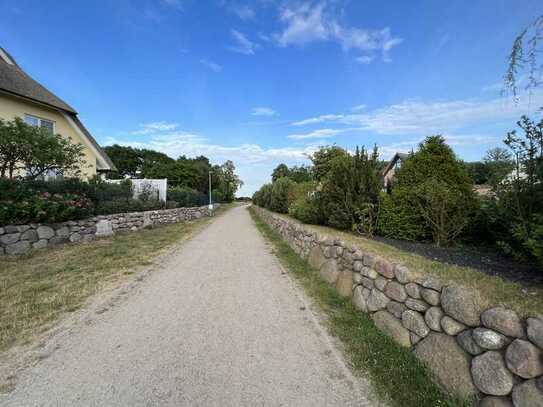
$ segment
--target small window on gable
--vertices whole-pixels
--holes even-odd
[[[34,126],[41,127],[47,129],[50,133],[54,134],[54,121],[49,120],[37,117],[32,115],[26,114],[25,113],[24,121],[28,124]]]

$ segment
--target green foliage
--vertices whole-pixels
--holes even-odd
[[[255,192],[252,198],[253,202],[257,205],[269,209],[271,206],[272,188],[272,184],[264,184],[259,190]]]
[[[202,194],[209,195],[209,176],[211,172],[211,181],[213,193],[213,200],[217,202],[232,202],[235,198],[235,193],[244,184],[235,172],[235,167],[233,161],[227,161],[221,165],[211,165],[208,158],[204,156],[199,156],[195,158],[188,158],[182,155],[176,160],[163,153],[146,149],[137,149],[116,145],[104,148],[118,169],[118,173],[109,174],[111,178],[118,178],[124,176],[142,178],[168,178],[168,186],[185,188],[197,191]]]
[[[360,232],[367,234],[373,234],[375,217],[373,210],[374,206],[378,201],[378,197],[381,186],[378,170],[378,155],[376,147],[371,154],[364,149],[357,148],[353,156],[347,153],[338,155],[327,163],[328,171],[322,182],[322,193],[323,203],[327,217],[326,224],[341,229],[350,229],[355,228]],[[366,221],[371,220],[371,225]]]
[[[288,213],[289,193],[290,189],[294,186],[295,182],[286,177],[282,177],[272,184],[271,193],[271,197],[269,209],[276,212],[281,213]]]
[[[390,238],[403,240],[416,241],[426,240],[428,237],[427,229],[421,215],[417,212],[416,208],[408,206],[406,203],[402,205],[398,205],[394,202],[402,202],[403,200],[399,194],[395,193],[394,200],[391,194],[381,193],[379,200],[379,216],[376,228],[378,235]]]
[[[403,162],[396,175],[396,181],[390,197],[390,201],[386,201],[380,216],[378,231],[386,236],[412,238],[418,240],[431,236],[436,245],[446,245],[452,243],[465,230],[474,211],[476,204],[472,181],[465,168],[457,158],[441,136],[433,136],[427,138],[420,146],[419,150]]]
[[[168,190],[168,200],[176,202],[178,207],[190,207],[203,206],[208,203],[208,197],[196,190],[190,188],[184,187],[170,187]]]
[[[36,179],[51,172],[75,176],[79,175],[84,162],[83,145],[76,143],[57,134],[53,134],[48,130],[42,127],[31,126],[25,123],[20,118],[16,118],[12,121],[5,121],[0,118],[0,178],[12,178],[24,176],[29,179]]]
[[[543,259],[541,255],[541,220],[543,216],[543,120],[537,124],[524,115],[517,124],[522,131],[521,135],[515,130],[508,133],[505,143],[511,150],[516,158],[515,169],[500,183],[496,185],[492,207],[495,215],[486,217],[485,227],[489,230],[497,243],[506,253],[520,259],[534,259],[543,269]]]
[[[313,165],[313,176],[316,181],[320,181],[324,179],[327,175],[329,173],[332,160],[338,157],[344,157],[348,156],[348,152],[344,149],[340,147],[336,146],[330,146],[328,147],[323,147],[316,151],[311,158]]]
[[[288,177],[290,173],[289,168],[284,163],[280,164],[273,170],[272,175],[272,182],[276,182],[279,179],[283,177]]]
[[[21,224],[35,222],[52,223],[84,218],[96,215],[159,209],[163,207],[163,203],[156,200],[149,200],[145,201],[132,199],[132,186],[130,180],[125,180],[117,184],[110,184],[96,178],[88,182],[77,179],[68,179],[51,181],[35,180],[13,180],[0,178],[0,224]]]

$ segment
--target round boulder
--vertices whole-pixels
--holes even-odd
[[[460,287],[451,286],[443,287],[441,298],[441,305],[446,314],[468,326],[477,327],[480,323],[480,317],[482,310],[481,302],[479,298],[479,294],[476,291]]]
[[[514,407],[510,399],[509,398],[499,397],[494,397],[490,396],[492,397],[487,397],[482,400],[479,405],[479,407]]]
[[[453,394],[461,398],[468,398],[474,395],[477,391],[472,381],[470,371],[470,364],[471,360],[470,356],[459,347],[454,338],[445,334],[437,333],[430,333],[427,337],[417,344],[414,352],[417,357],[426,364],[432,372],[436,381],[448,391]]]
[[[527,327],[528,325],[527,331],[528,337],[531,341],[542,349],[543,349],[543,316],[538,318],[527,318]]]
[[[439,305],[440,301],[440,294],[439,292],[432,289],[427,288],[423,288],[421,291],[421,295],[424,300],[428,303],[433,306],[435,306]]]
[[[371,316],[375,324],[378,328],[389,336],[397,343],[402,346],[407,347],[411,347],[410,335],[409,331],[403,327],[401,322],[393,316],[393,315],[386,311],[378,311]]]
[[[459,344],[465,351],[474,356],[478,355],[484,352],[484,349],[479,346],[474,340],[472,336],[472,330],[466,330],[457,335],[457,340]]]
[[[398,302],[404,302],[407,298],[407,294],[403,285],[397,282],[393,281],[386,285],[385,292],[385,296],[386,294],[389,298]]]
[[[405,287],[408,296],[414,299],[420,299],[421,297],[420,291],[420,287],[418,284],[414,283],[407,283]]]
[[[443,329],[448,335],[455,336],[466,329],[466,326],[463,324],[446,315],[441,319],[441,326]]]
[[[520,338],[525,337],[524,328],[520,319],[516,312],[502,307],[495,307],[485,311],[481,315],[481,320],[483,325],[488,328],[510,337]]]
[[[493,351],[488,351],[481,355],[474,358],[472,362],[471,371],[474,383],[479,390],[485,394],[497,396],[504,396],[510,393],[513,387],[513,374],[506,368],[503,358],[499,352]]]
[[[367,301],[368,310],[371,312],[374,312],[385,308],[390,301],[390,299],[383,293],[375,288],[371,290],[371,291]]]
[[[497,332],[490,329],[484,328],[475,328],[472,334],[473,338],[477,344],[481,347],[485,349],[492,350],[498,350],[510,343],[510,340],[505,336]]]
[[[430,330],[426,324],[423,316],[419,313],[415,311],[411,310],[406,310],[402,315],[402,325],[410,331],[413,332],[422,338],[426,337],[430,332]]]
[[[521,377],[527,379],[534,378],[543,374],[543,352],[530,342],[520,339],[515,339],[507,349],[506,354],[506,362],[508,367],[512,372]]]
[[[537,386],[535,380],[528,380],[514,387],[512,395],[513,402],[515,407],[543,407],[543,394]]]
[[[425,316],[425,321],[429,328],[433,330],[434,331],[440,332],[442,331],[441,324],[441,320],[444,314],[441,308],[439,307],[431,307],[426,311]]]

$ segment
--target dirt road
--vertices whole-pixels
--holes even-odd
[[[237,207],[224,214],[191,240],[178,246],[162,265],[116,306],[96,316],[90,324],[81,323],[60,339],[56,351],[20,375],[16,389],[9,395],[0,396],[1,406],[231,406],[375,406],[367,400],[370,392],[365,381],[353,378],[330,339],[311,311],[303,294],[282,271],[262,236],[258,232],[245,208]]]

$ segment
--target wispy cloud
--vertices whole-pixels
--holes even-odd
[[[217,73],[221,72],[223,69],[224,68],[220,65],[212,61],[205,59],[201,59],[200,62],[203,65],[207,68]]]
[[[229,47],[230,50],[239,53],[246,55],[254,55],[256,50],[259,46],[255,43],[250,40],[242,33],[234,29],[231,30],[231,35],[235,41],[235,45]]]
[[[318,129],[320,130],[315,130],[309,133],[301,134],[292,134],[287,136],[287,138],[297,140],[313,139],[317,139],[330,138],[335,136],[346,131],[347,130],[331,129]]]
[[[276,111],[269,107],[254,107],[252,110],[251,115],[254,116],[268,116],[266,117],[278,116],[278,114]]]
[[[445,141],[451,146],[455,147],[464,146],[476,146],[487,145],[489,146],[494,145],[502,139],[500,137],[483,134],[444,134]],[[390,158],[397,152],[402,152],[406,153],[417,150],[420,143],[424,141],[424,137],[421,137],[379,146],[379,153],[382,158]]]
[[[375,57],[370,55],[362,55],[364,56],[360,56],[355,59],[358,63],[366,65],[372,63],[370,62],[374,61]]]
[[[175,158],[181,155],[192,157],[205,155],[215,162],[223,161],[228,159],[249,164],[253,164],[275,162],[279,160],[304,160],[318,148],[316,146],[271,148],[266,148],[254,143],[247,143],[235,146],[226,146],[209,142],[207,138],[189,132],[158,130],[148,134],[148,141],[137,141],[111,137],[105,139],[104,145],[116,144],[141,148],[147,148],[162,152]]]
[[[164,131],[172,131],[178,128],[180,124],[174,123],[170,123],[162,121],[160,122],[155,122],[143,124],[140,125],[140,129],[135,131],[131,132],[132,135],[146,135]]]
[[[362,113],[342,114],[328,114],[293,122],[292,125],[299,126],[322,123],[353,126],[379,134],[394,135],[440,133],[447,133],[470,125],[491,124],[501,121],[518,119],[522,114],[530,114],[536,111],[543,103],[543,93],[524,98],[517,103],[509,102],[501,98],[486,100],[463,100],[428,102],[415,101],[411,100]]]
[[[321,123],[326,122],[337,122],[341,120],[346,116],[342,114],[329,114],[327,115],[323,115],[298,121],[292,123],[292,125],[297,126],[305,126],[305,125]]]
[[[315,4],[307,1],[296,5],[290,5],[281,9],[279,19],[284,26],[282,31],[274,35],[277,44],[283,47],[291,45],[303,45],[318,41],[336,41],[346,51],[353,50],[367,52],[381,52],[384,61],[390,61],[389,54],[392,48],[402,43],[403,39],[392,35],[389,27],[375,30],[345,26],[339,22],[334,13],[331,6],[334,2],[320,2]],[[375,57],[364,55],[357,58],[359,63],[370,63]]]
[[[362,111],[367,109],[367,105],[363,104],[361,104],[356,106],[355,106],[351,108],[351,111],[357,112]]]
[[[245,21],[254,19],[256,15],[256,14],[255,10],[251,7],[247,5],[243,5],[235,4],[237,5],[232,5],[228,8],[241,19]]]

